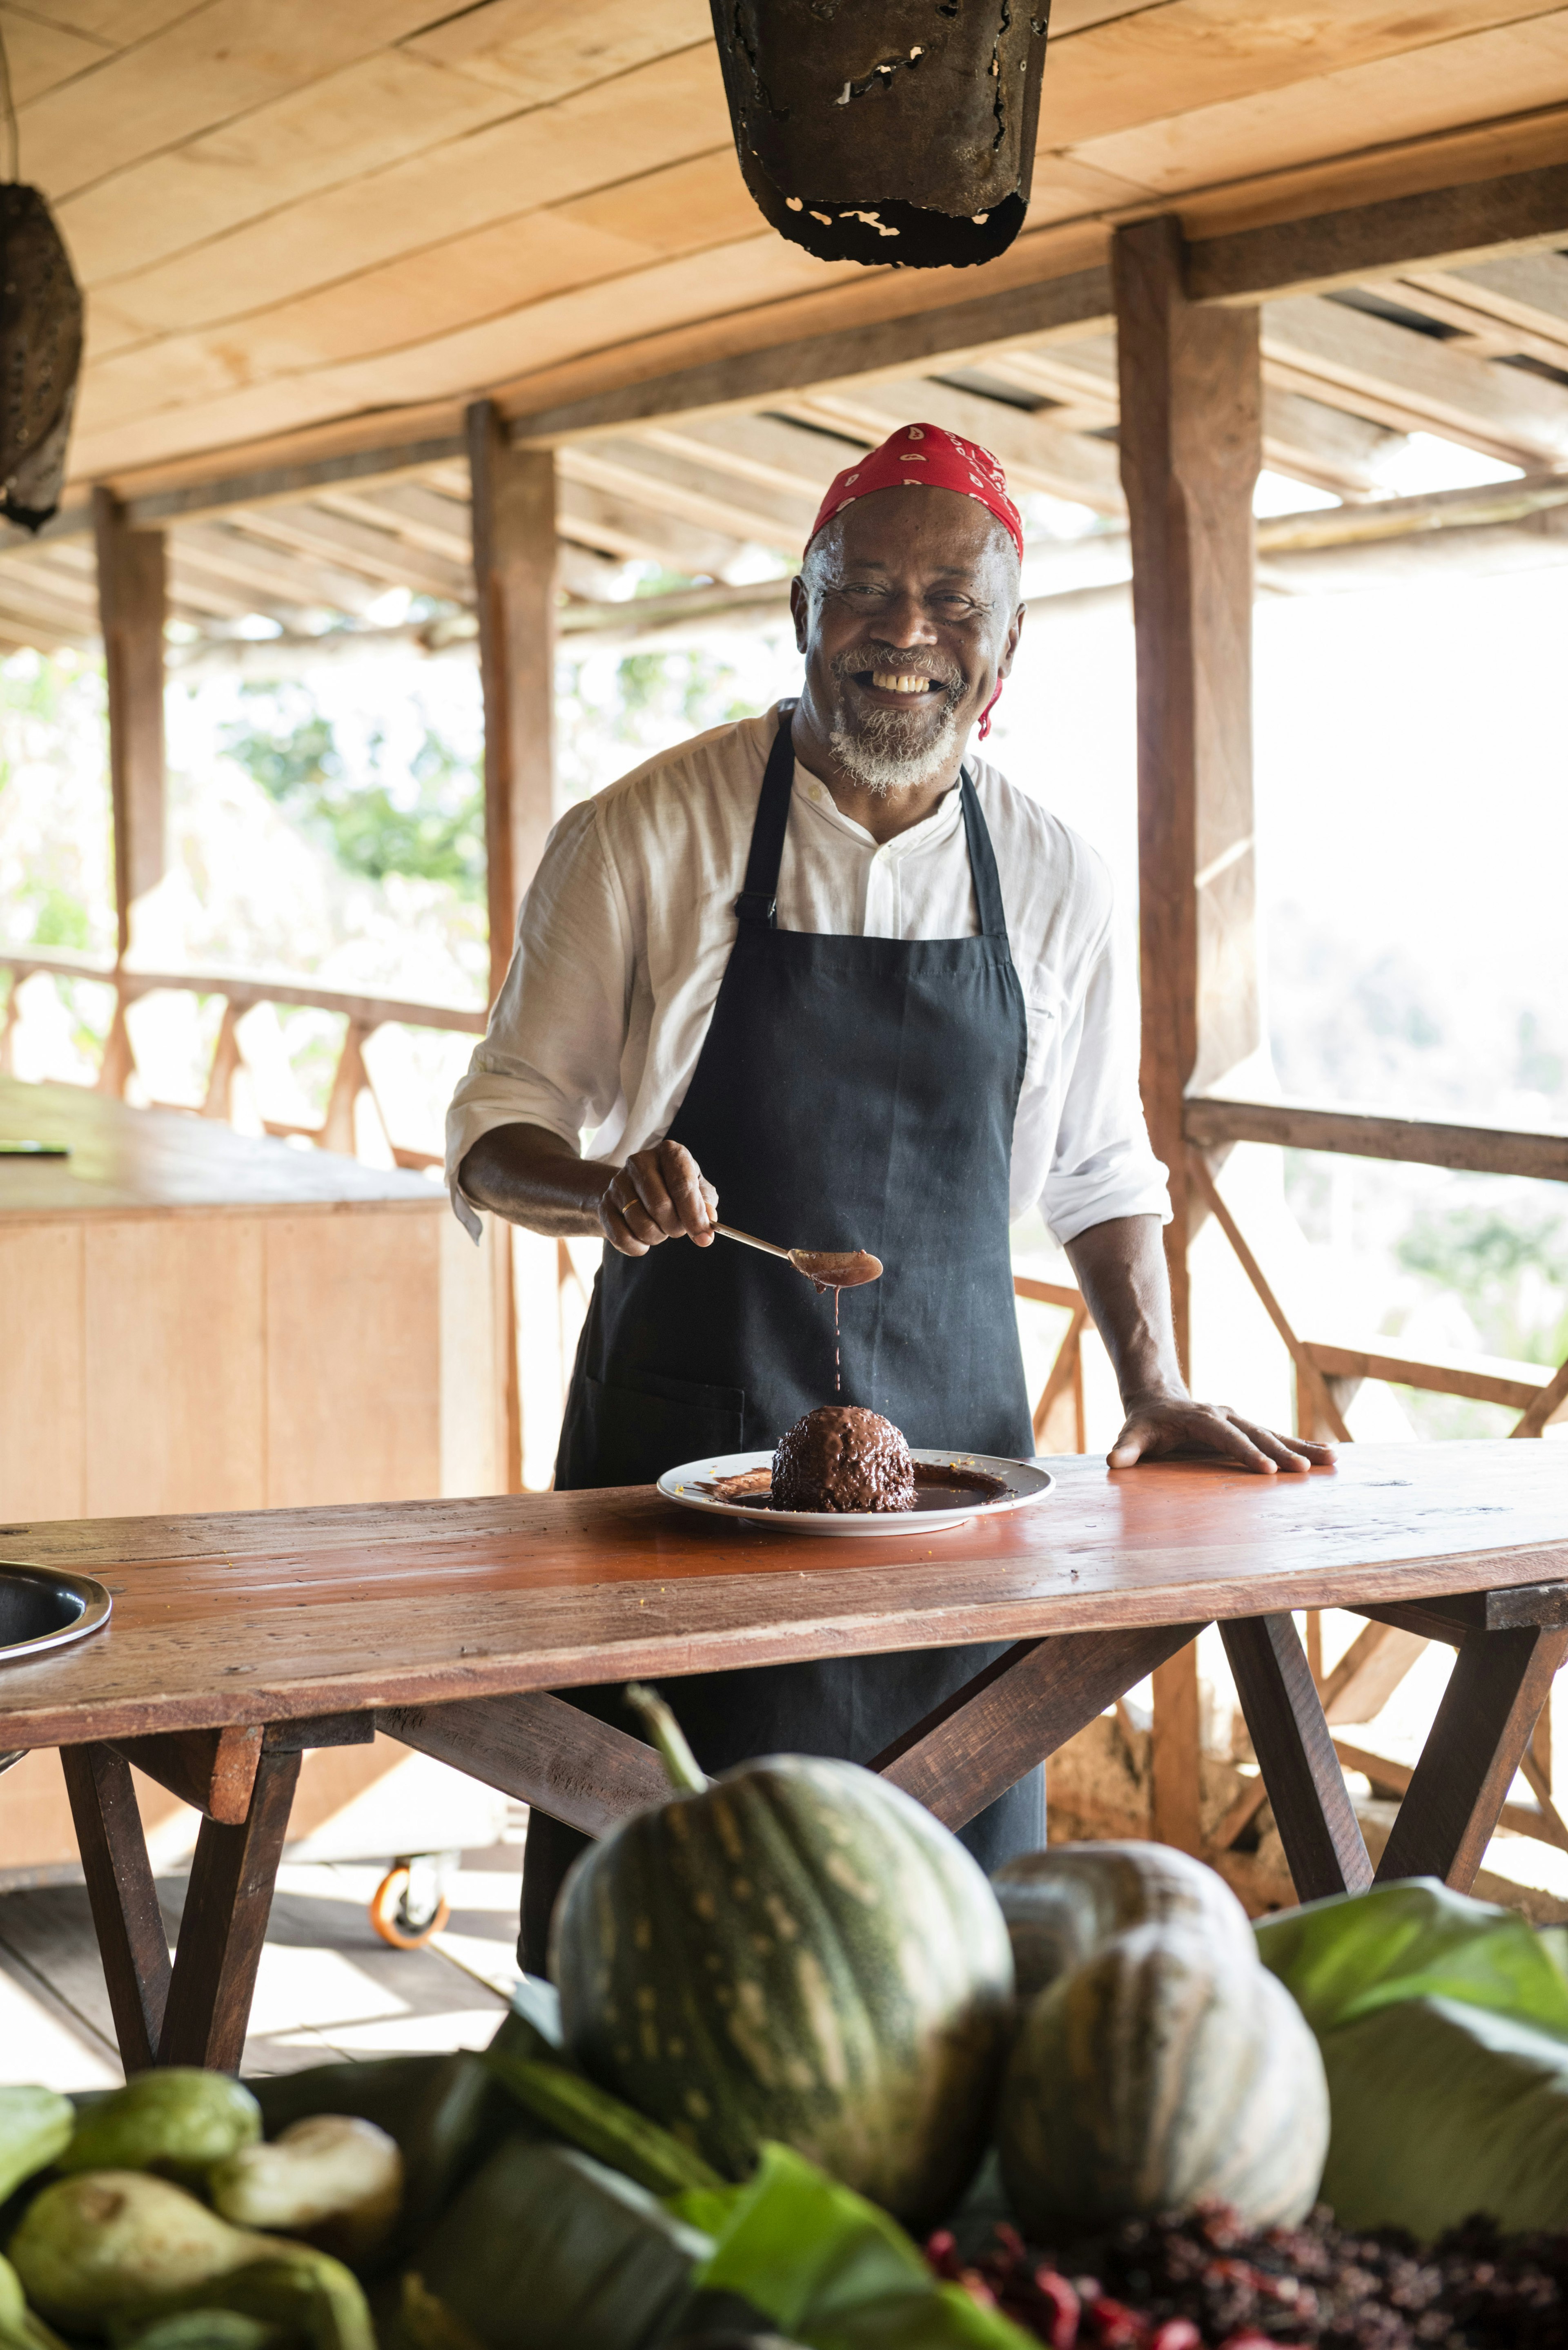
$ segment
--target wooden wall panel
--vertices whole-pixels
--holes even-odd
[[[440,1220],[448,1211],[439,1199],[425,1211],[275,1215],[265,1220],[266,1411],[265,1506],[394,1500],[435,1496],[441,1491],[440,1327]]]
[[[84,1226],[85,1415],[88,1432],[85,1512],[91,1516],[262,1507],[265,1503],[262,1219],[242,1215],[194,1214],[155,1219],[95,1217]]]
[[[0,1523],[86,1513],[83,1362],[82,1234],[80,1226],[7,1222],[0,1234]]]
[[[497,1229],[493,1219],[485,1219],[483,1243],[476,1248],[455,1217],[446,1213],[439,1219],[440,1302],[440,1492],[445,1496],[494,1494],[509,1491],[506,1465],[507,1413],[505,1347],[510,1326],[504,1290],[497,1277]]]

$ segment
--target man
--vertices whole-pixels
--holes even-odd
[[[909,425],[838,477],[826,494],[791,598],[805,678],[798,702],[695,739],[625,778],[557,824],[521,914],[514,962],[450,1117],[448,1164],[460,1215],[477,1204],[545,1234],[601,1233],[607,1244],[572,1381],[556,1475],[558,1488],[639,1482],[703,1453],[768,1448],[801,1415],[829,1398],[833,1337],[822,1302],[789,1265],[713,1235],[714,1217],[786,1246],[872,1250],[887,1272],[843,1303],[843,1397],[887,1414],[915,1444],[1028,1457],[1033,1449],[1012,1295],[1008,1224],[1038,1203],[1066,1252],[1112,1357],[1127,1414],[1111,1467],[1179,1450],[1216,1452],[1260,1472],[1306,1469],[1330,1453],[1190,1399],[1177,1367],[1160,1230],[1169,1204],[1141,1115],[1129,993],[1104,867],[1084,842],[985,764],[962,765],[974,723],[982,734],[1019,642],[1022,525],[994,458],[934,426]],[[699,1760],[711,1772],[756,1753],[792,1749],[868,1760],[999,1653],[973,1648],[702,1675],[670,1687]],[[582,1838],[542,1817],[531,1825],[524,1875],[523,1960],[539,1968],[556,1884]],[[1036,1772],[964,1831],[985,1867],[1044,1841],[1042,1776]],[[618,1690],[576,1692],[602,1719],[619,1719]]]

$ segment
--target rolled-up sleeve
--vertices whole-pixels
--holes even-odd
[[[554,828],[519,913],[514,956],[484,1035],[448,1108],[444,1173],[456,1215],[477,1239],[480,1223],[457,1179],[462,1161],[476,1141],[496,1128],[519,1122],[543,1126],[577,1148],[584,1129],[603,1126],[619,1102],[632,972],[629,929],[620,891],[605,851],[596,806],[591,801],[569,812]]]
[[[1127,1215],[1153,1214],[1168,1222],[1171,1213],[1166,1168],[1153,1154],[1139,1095],[1137,1006],[1129,946],[1113,915],[1108,919],[1088,965],[1087,982],[1068,1012],[1061,1045],[1060,1069],[1064,1084],[1055,1144],[1040,1202],[1045,1223],[1059,1244],[1064,1245],[1096,1224]]]

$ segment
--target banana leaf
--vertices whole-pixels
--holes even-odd
[[[1261,1958],[1292,1992],[1319,2038],[1403,2002],[1436,1998],[1492,2011],[1542,2031],[1568,2035],[1568,1982],[1549,1941],[1516,1912],[1469,1899],[1434,1879],[1414,1879],[1374,1887],[1361,1895],[1334,1897],[1258,1922],[1254,1929]]]
[[[711,2250],[711,2241],[629,2180],[577,2151],[519,2137],[503,2143],[414,2251],[404,2272],[401,2324],[404,2337],[429,2350],[471,2343],[482,2350],[651,2350],[676,2331],[690,2301],[692,2273]]]
[[[719,2188],[723,2183],[712,2167],[656,2123],[578,2073],[556,2063],[542,2062],[500,2049],[493,2043],[482,2060],[522,2107],[550,2132],[627,2176],[655,2196],[671,2196],[691,2188]]]
[[[1322,2193],[1343,2225],[1356,2229],[1399,2225],[1425,2242],[1478,2212],[1492,2216],[1505,2231],[1568,2230],[1568,2040],[1485,2007],[1447,1998],[1419,1998],[1378,2010],[1327,2033],[1321,2043],[1330,2090],[1333,2131]]]
[[[1032,2336],[933,2275],[918,2247],[892,2219],[785,2147],[769,2144],[752,2180],[738,2188],[694,2190],[676,2199],[675,2210],[718,2240],[696,2280],[701,2292],[736,2294],[762,2313],[778,2331],[814,2350],[1039,2350]]]

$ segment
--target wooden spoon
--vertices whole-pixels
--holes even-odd
[[[884,1269],[881,1261],[866,1251],[826,1252],[783,1248],[718,1222],[711,1227],[720,1234],[790,1262],[796,1270],[813,1281],[819,1292],[861,1285],[879,1278]]]

